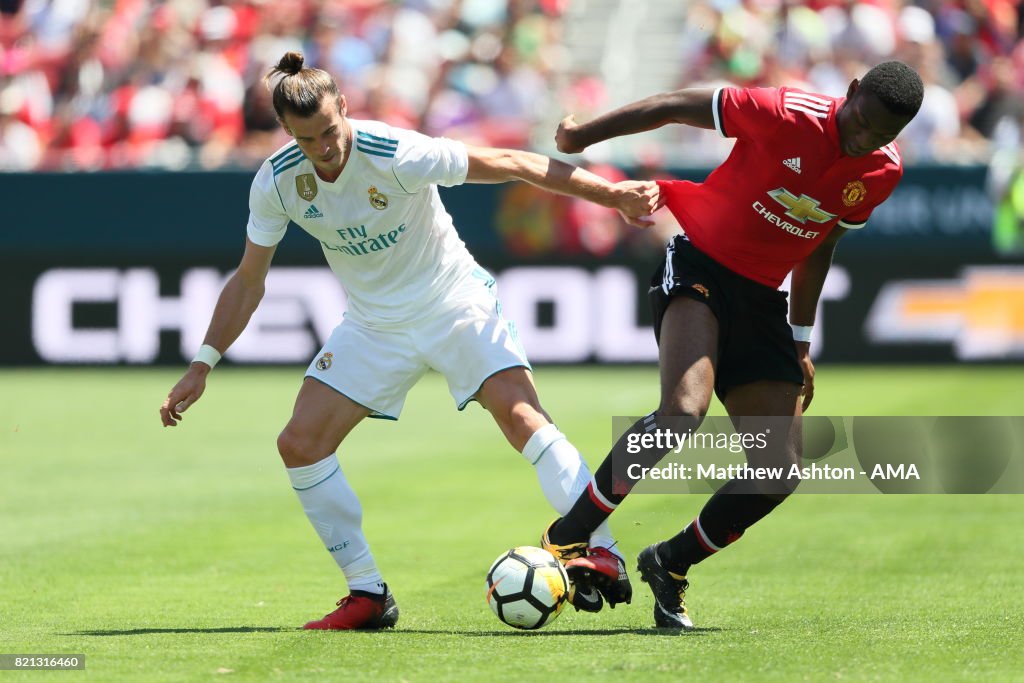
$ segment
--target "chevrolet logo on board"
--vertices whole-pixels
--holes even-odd
[[[872,307],[866,322],[866,331],[870,340],[875,342],[916,343],[921,342],[952,343],[958,359],[969,360],[1024,357],[1024,266],[979,266],[966,268],[959,278],[944,280],[911,280],[891,282],[883,287]]]

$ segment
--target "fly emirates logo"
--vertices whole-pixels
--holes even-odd
[[[809,221],[821,224],[834,220],[837,216],[821,209],[819,201],[802,194],[798,197],[784,188],[768,191],[768,195],[786,209],[784,215],[804,225]],[[767,221],[796,236],[807,239],[814,239],[820,235],[820,231],[808,230],[788,221],[783,217],[775,213],[759,201],[755,201],[752,205],[753,209]]]
[[[374,237],[368,237],[366,226],[348,227],[335,230],[346,243],[342,244],[331,244],[322,240],[321,243],[324,249],[342,252],[351,256],[361,256],[386,250],[397,244],[406,230],[406,224],[402,223],[394,229],[381,233]]]

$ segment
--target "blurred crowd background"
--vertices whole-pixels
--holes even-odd
[[[1010,173],[1016,173],[1024,114],[1024,14],[1015,0],[815,0],[449,0],[0,0],[0,171],[253,168],[288,139],[277,123],[262,78],[286,50],[302,51],[307,63],[334,73],[348,99],[351,117],[376,119],[472,143],[553,151],[552,135],[560,117],[573,112],[582,120],[655,92],[698,84],[791,85],[831,95],[844,95],[849,82],[879,61],[895,57],[915,66],[927,83],[923,111],[899,139],[906,163],[986,164],[1011,149]],[[560,250],[604,253],[620,239],[623,226],[599,207],[544,198],[526,189],[511,191],[500,227],[511,249],[528,253],[552,249],[552,231],[574,235]],[[610,178],[621,177],[620,167],[650,178],[665,168],[712,166],[726,156],[731,143],[701,131],[676,127],[595,146],[582,160]],[[567,222],[579,229],[537,225]]]
[[[8,170],[254,166],[286,139],[278,128],[261,78],[286,50],[302,50],[310,63],[337,76],[354,115],[484,144],[545,149],[562,112],[588,117],[648,92],[630,92],[613,78],[618,61],[627,60],[630,73],[665,70],[673,82],[655,82],[666,88],[715,83],[789,84],[837,96],[872,64],[894,56],[918,68],[927,83],[924,111],[900,140],[907,161],[986,162],[994,147],[1017,146],[1024,117],[1024,20],[1018,3],[1011,0],[876,0],[872,2],[761,0],[415,0],[404,2],[363,0],[0,0],[0,168]],[[615,162],[708,164],[719,160],[723,149],[682,132],[668,144],[629,143],[615,147]],[[583,25],[606,50],[589,64],[571,30]],[[669,37],[656,60],[636,59],[644,37],[655,30]],[[638,48],[620,57],[630,15],[643,14]]]

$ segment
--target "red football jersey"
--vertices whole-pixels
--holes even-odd
[[[758,282],[777,288],[792,268],[812,252],[836,224],[849,229],[862,228],[874,208],[889,196],[902,175],[900,154],[895,142],[862,157],[845,157],[840,148],[836,115],[844,100],[787,88],[763,88],[747,89],[727,87],[716,91],[713,99],[715,127],[724,136],[737,139],[730,156],[701,183],[681,181],[658,181],[668,206],[695,247],[733,271]]]

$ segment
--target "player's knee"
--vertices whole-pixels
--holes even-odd
[[[750,458],[753,463],[759,458],[766,459],[765,465],[776,467],[781,466],[788,469],[795,465],[799,466],[802,460],[802,438],[791,434],[784,439],[777,442],[768,441],[769,447],[756,453],[755,457]],[[767,432],[772,427],[762,427],[757,430]]]
[[[681,422],[685,422],[695,428],[701,425],[709,408],[708,402],[695,399],[683,398],[673,398],[668,400],[663,400],[657,412],[658,417],[676,418]]]
[[[771,464],[770,467],[779,468],[788,475],[777,481],[770,492],[778,496],[777,501],[781,502],[789,495],[795,492],[801,481],[799,477],[791,475],[794,466],[799,467],[801,462],[799,449],[788,443],[779,450],[777,462]]]
[[[277,442],[278,451],[286,467],[301,467],[314,464],[330,454],[325,453],[315,437],[289,425],[279,434]]]
[[[786,443],[786,446],[783,450],[783,457],[785,461],[785,466],[789,467],[800,464],[802,460],[802,445],[798,442]]]

